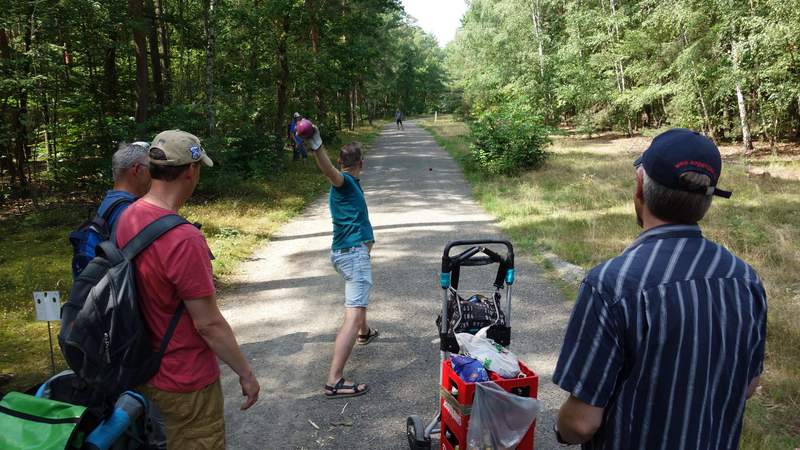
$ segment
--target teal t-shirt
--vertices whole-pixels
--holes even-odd
[[[332,186],[329,195],[329,206],[333,223],[333,238],[332,249],[334,250],[358,246],[366,242],[374,241],[373,232],[363,191],[358,180],[348,173],[343,172],[344,183],[340,187]]]

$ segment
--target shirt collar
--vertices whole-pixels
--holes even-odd
[[[695,224],[691,225],[681,224],[665,224],[647,230],[641,233],[629,246],[623,253],[626,253],[641,245],[645,242],[654,239],[680,238],[683,237],[702,237],[702,233],[699,225]]]

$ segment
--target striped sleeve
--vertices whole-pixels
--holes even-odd
[[[765,354],[765,348],[767,320],[767,307],[766,294],[762,284],[757,281],[753,294],[752,300],[754,303],[752,307],[755,311],[754,314],[756,322],[752,325],[755,327],[755,343],[749,367],[750,380],[760,376],[763,371],[763,365]]]
[[[623,356],[620,344],[620,339],[615,322],[605,301],[592,285],[584,280],[579,293],[569,323],[553,377],[553,382],[582,401],[593,406],[605,407],[610,399],[617,381],[617,377],[623,365]]]

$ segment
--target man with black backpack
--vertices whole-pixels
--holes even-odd
[[[160,408],[165,420],[168,448],[219,449],[225,446],[223,403],[217,356],[238,374],[245,401],[241,408],[246,410],[257,401],[260,387],[249,363],[241,353],[231,328],[218,309],[213,280],[210,251],[201,230],[187,223],[182,223],[167,231],[138,254],[133,261],[141,314],[150,332],[152,348],[164,350],[158,371],[140,390]],[[191,196],[199,180],[202,165],[213,166],[196,136],[177,130],[169,130],[156,136],[149,150],[150,170],[153,181],[150,191],[122,214],[116,228],[116,244],[121,248],[134,240],[141,231],[165,216],[174,216]]]
[[[83,224],[71,233],[69,238],[73,248],[72,272],[74,280],[95,256],[95,247],[102,241],[108,239],[114,224],[125,209],[138,198],[146,194],[150,187],[151,182],[148,153],[149,144],[145,142],[135,142],[131,144],[121,143],[112,157],[112,171],[114,182],[113,188],[107,192],[97,210],[95,217]]]

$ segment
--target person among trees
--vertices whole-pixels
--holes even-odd
[[[754,393],[763,369],[767,305],[765,290],[754,269],[720,245],[705,238],[697,224],[709,210],[713,196],[730,197],[731,193],[717,188],[722,166],[719,150],[708,138],[687,129],[672,129],[656,137],[635,163],[636,188],[633,201],[638,224],[645,230],[622,254],[594,267],[583,281],[568,326],[552,381],[571,394],[560,409],[555,431],[560,442],[583,443],[586,449],[730,449],[738,446],[746,400]]]
[[[130,144],[120,143],[117,150],[112,157],[112,174],[114,182],[112,189],[107,191],[97,210],[97,216],[104,216],[110,207],[116,203],[118,205],[110,213],[107,223],[110,230],[124,210],[133,202],[147,193],[151,184],[151,176],[149,170],[148,143],[139,141]]]
[[[396,127],[399,131],[400,130],[404,129],[402,121],[402,112],[398,109],[397,108],[395,115]]]
[[[379,331],[367,325],[367,311],[372,283],[372,276],[370,254],[375,240],[363,191],[359,179],[363,167],[362,148],[359,142],[352,142],[342,147],[339,158],[340,171],[333,166],[322,143],[318,129],[315,125],[313,136],[304,142],[311,152],[319,169],[330,180],[329,206],[333,224],[333,237],[330,258],[335,269],[345,281],[345,310],[343,323],[335,340],[333,357],[323,394],[328,398],[352,397],[364,394],[369,391],[369,385],[346,381],[343,373],[345,365],[352,351],[355,342],[366,345],[379,335]]]
[[[305,148],[303,145],[303,139],[296,134],[296,125],[302,118],[298,112],[295,112],[288,126],[287,136],[293,149],[293,161],[297,161],[302,157],[303,161],[307,159],[307,153]]]
[[[136,279],[142,313],[152,334],[153,345],[156,349],[167,329],[169,322],[182,301],[188,314],[181,315],[157,373],[141,390],[161,411],[164,418],[169,449],[220,449],[225,447],[223,404],[218,357],[237,373],[245,400],[240,409],[248,409],[258,400],[259,383],[239,348],[232,330],[218,308],[213,280],[210,251],[201,230],[185,223],[167,232],[141,253],[135,260]],[[126,210],[119,219],[116,237],[117,245],[121,248],[142,229],[162,216],[177,213],[191,196],[200,178],[201,167],[214,165],[196,136],[179,130],[169,130],[156,135],[149,150],[150,171],[153,180],[150,191]]]

